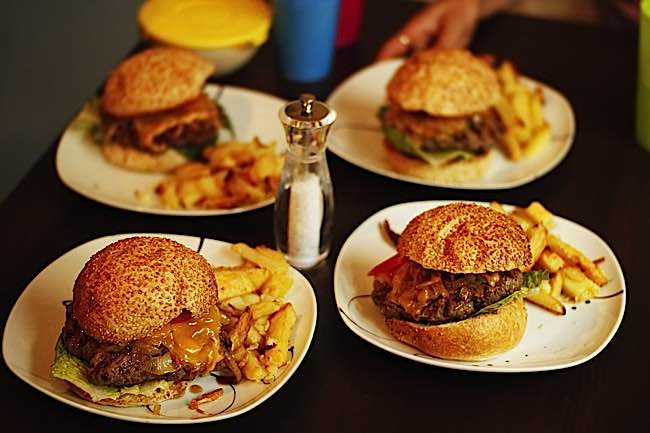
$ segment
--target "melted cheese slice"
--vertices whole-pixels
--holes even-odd
[[[201,374],[206,374],[213,370],[216,364],[223,359],[219,338],[221,326],[220,314],[217,308],[212,308],[209,314],[198,319],[192,318],[178,320],[164,326],[157,330],[150,336],[139,340],[139,344],[146,344],[154,346],[163,346],[168,349],[175,364],[180,365],[184,370],[197,371]]]

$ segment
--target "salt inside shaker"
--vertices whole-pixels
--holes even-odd
[[[281,251],[292,266],[301,269],[307,269],[313,267],[327,257],[330,247],[334,205],[333,190],[326,158],[326,141],[331,126],[336,118],[336,112],[310,94],[302,94],[300,99],[286,104],[280,111],[279,116],[285,131],[287,143],[287,151],[275,203],[274,223],[276,248]]]

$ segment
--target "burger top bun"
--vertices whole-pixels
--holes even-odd
[[[102,107],[105,112],[116,117],[121,117],[141,115],[173,108],[199,96],[205,81],[214,71],[214,65],[193,52],[177,48],[165,47],[157,47],[145,50],[128,58],[116,67],[109,76],[105,85],[102,101]]]
[[[171,239],[152,237],[133,237],[114,242],[92,256],[78,276],[74,284],[72,309],[74,317],[83,330],[99,341],[122,344],[144,337],[179,316],[184,309],[190,311],[194,317],[205,315],[217,301],[217,284],[210,265],[200,254]]]
[[[476,273],[506,271],[516,269],[525,270],[533,263],[528,239],[522,227],[505,215],[484,206],[466,203],[453,203],[425,211],[411,220],[400,236],[397,248],[398,252],[424,267],[452,273]]]
[[[433,49],[414,54],[401,65],[387,85],[387,94],[390,101],[407,111],[424,111],[433,116],[463,116],[483,111],[494,105],[501,97],[497,76],[493,69],[483,61],[472,55],[469,51],[457,49],[451,50]]]

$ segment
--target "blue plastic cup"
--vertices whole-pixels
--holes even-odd
[[[279,56],[282,73],[289,81],[306,82],[320,81],[329,75],[332,63],[338,20],[339,0],[275,0],[273,33]]]

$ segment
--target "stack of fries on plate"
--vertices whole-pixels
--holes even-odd
[[[503,146],[507,158],[515,160],[532,155],[541,149],[550,141],[551,129],[543,114],[544,99],[542,89],[538,86],[532,89],[522,81],[516,69],[511,62],[505,61],[496,69],[503,96],[496,108],[506,128]]]
[[[296,314],[291,303],[285,302],[283,298],[293,284],[288,265],[280,252],[263,246],[252,248],[242,243],[232,245],[232,249],[242,257],[243,263],[237,266],[214,268],[219,294],[219,309],[226,317],[227,340],[229,347],[227,361],[229,368],[235,376],[235,382],[245,379],[270,383],[278,376],[282,369],[291,359],[290,337],[296,320]]]
[[[283,156],[277,152],[275,142],[267,146],[255,137],[251,142],[230,141],[207,147],[203,151],[204,162],[189,162],[181,166],[157,186],[156,191],[161,200],[163,207],[167,209],[227,209],[256,203],[274,196],[278,186],[284,160]]]
[[[537,292],[527,295],[525,299],[562,316],[566,311],[562,299],[572,302],[581,302],[597,296],[600,288],[608,283],[608,278],[599,267],[596,261],[590,259],[580,251],[551,233],[554,226],[554,215],[538,202],[533,202],[526,208],[514,208],[511,212],[507,212],[498,202],[493,202],[489,205],[494,209],[507,215],[521,225],[528,236],[534,263],[532,269],[547,270],[551,279],[543,281]]]

